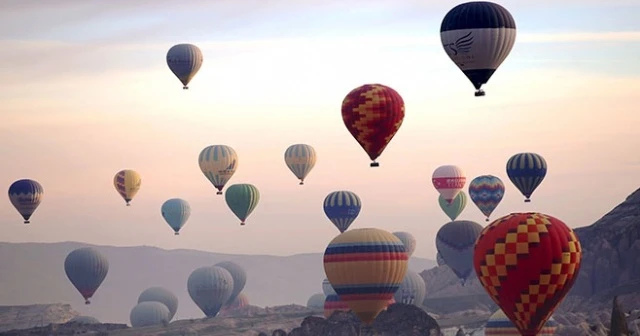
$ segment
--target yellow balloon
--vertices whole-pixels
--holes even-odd
[[[403,281],[408,267],[408,256],[401,240],[391,233],[383,230],[372,228],[351,229],[335,237],[329,244],[325,251],[324,258],[324,267],[327,278],[342,301],[347,303],[353,312],[366,324],[372,323],[379,313],[386,308]]]
[[[125,201],[127,206],[130,206],[130,202],[135,196],[139,190],[141,185],[141,179],[140,174],[133,170],[126,169],[118,172],[114,177],[113,183],[117,191]]]

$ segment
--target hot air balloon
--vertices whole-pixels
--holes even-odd
[[[509,178],[512,182],[525,197],[524,202],[530,202],[530,197],[543,180],[547,172],[547,164],[545,160],[541,155],[534,153],[519,153],[512,156],[508,161],[506,166],[506,170]]]
[[[113,182],[116,190],[125,201],[126,202],[126,206],[130,206],[130,202],[135,196],[139,190],[141,186],[141,179],[140,174],[133,170],[126,169],[118,172],[114,177]]]
[[[433,173],[432,178],[432,182],[435,188],[448,203],[452,203],[455,198],[462,189],[463,189],[466,182],[466,178],[464,173],[461,168],[453,165],[444,165],[437,168]]]
[[[515,326],[500,308],[495,313],[491,315],[485,326],[484,335],[487,336],[520,336],[521,334]],[[542,329],[537,334],[537,336],[551,336],[556,335],[556,331],[559,324],[551,317],[544,325]]]
[[[408,270],[399,288],[396,292],[394,296],[395,302],[414,305],[421,307],[425,298],[426,294],[426,288],[424,280],[418,273]]]
[[[474,1],[458,5],[449,11],[444,18],[441,25],[440,34],[443,47],[450,58],[468,78],[476,89],[475,96],[484,96],[485,92],[480,87],[487,82],[509,54],[514,45],[516,37],[516,27],[515,20],[505,8],[495,3],[484,1]]]
[[[178,198],[174,198],[168,200],[164,202],[161,208],[161,212],[162,216],[169,225],[174,231],[175,235],[179,235],[179,232],[190,216],[191,212],[190,206],[188,202],[182,199]]]
[[[161,325],[167,324],[170,320],[169,317],[170,313],[168,308],[160,302],[154,302],[145,302],[139,303],[130,311],[130,321],[133,328]]]
[[[168,66],[173,73],[180,81],[183,85],[183,89],[188,89],[188,85],[189,83],[197,73],[201,67],[203,62],[203,55],[200,49],[196,46],[192,44],[177,44],[169,49],[166,56]]]
[[[86,247],[84,248],[79,248],[69,253],[66,258],[64,264],[64,269],[67,276],[70,281],[83,297],[85,300],[85,304],[90,304],[90,299],[95,293],[104,280],[109,270],[109,262],[102,254],[92,247]]]
[[[324,307],[324,314],[325,318],[329,318],[335,311],[350,311],[349,305],[345,302],[340,300],[340,297],[336,294],[333,295],[329,295],[325,298]]]
[[[235,172],[238,166],[238,158],[234,149],[225,145],[212,145],[205,148],[200,152],[198,162],[202,172],[218,191],[217,194],[222,196],[222,190],[227,183],[231,178]]]
[[[239,265],[231,261],[223,261],[214,265],[225,269],[231,274],[233,281],[233,290],[231,295],[227,301],[226,304],[232,303],[245,287],[247,279],[247,275],[245,270]]]
[[[300,181],[299,185],[304,185],[304,180],[316,164],[316,152],[312,146],[304,144],[294,144],[287,148],[284,155],[284,159],[287,166]]]
[[[456,196],[451,204],[445,200],[442,195],[439,196],[438,201],[441,208],[446,215],[453,221],[462,213],[466,206],[467,202],[467,197],[464,191],[460,191]]]
[[[472,180],[469,186],[469,195],[474,203],[486,217],[486,221],[489,221],[489,217],[502,200],[505,191],[505,187],[502,181],[498,177],[491,175],[483,175],[477,177]]]
[[[575,233],[560,220],[551,216],[539,213],[513,213],[496,220],[483,229],[476,243],[473,257],[475,270],[482,285],[493,300],[515,325],[523,336],[533,336],[538,334],[577,279],[581,262],[581,245]]]
[[[361,201],[357,194],[350,191],[346,191],[335,191],[328,194],[324,201],[324,211],[326,215],[330,220],[338,229],[341,233],[347,230],[360,213],[361,207]]]
[[[402,282],[407,271],[408,258],[403,244],[398,238],[389,232],[373,228],[362,228],[347,231],[336,236],[328,245],[324,254],[324,264],[325,274],[342,301],[346,302],[363,323],[370,325],[379,313],[385,309]]]
[[[338,295],[337,294],[331,285],[331,284],[328,279],[325,278],[322,282],[322,289],[325,296],[336,295]]]
[[[416,241],[415,237],[411,234],[407,232],[393,232],[394,235],[400,239],[403,244],[405,248],[405,252],[407,253],[408,257],[412,256],[415,250],[416,246]]]
[[[232,294],[233,290],[233,279],[230,273],[224,268],[216,266],[211,266],[207,267],[202,267],[197,269],[192,272],[188,279],[187,286],[188,292],[191,298],[207,317],[215,317]]]
[[[138,303],[147,302],[159,302],[165,305],[169,309],[168,321],[171,321],[175,315],[177,311],[178,305],[178,299],[176,295],[172,292],[162,287],[150,287],[145,290],[139,295],[138,299]]]
[[[344,99],[342,103],[342,117],[345,125],[352,135],[365,151],[373,162],[369,166],[378,167],[379,163],[375,161],[381,154],[400,128],[405,114],[404,102],[401,96],[392,88],[379,84],[365,84],[351,91]]]
[[[474,245],[482,229],[481,225],[472,221],[460,220],[462,221],[452,221],[442,226],[439,230],[436,237],[436,245],[437,249],[447,264],[461,281],[464,286],[469,277],[473,272],[473,261]]]
[[[321,293],[316,293],[309,297],[306,307],[309,309],[314,310],[324,310],[325,295]]]
[[[41,202],[44,192],[42,185],[35,180],[27,179],[21,179],[12,183],[8,191],[10,201],[24,219],[24,224],[30,224],[29,220]]]
[[[248,217],[254,210],[257,206],[260,199],[260,194],[258,189],[253,184],[234,184],[228,188],[225,194],[225,199],[228,206],[231,210],[241,221],[240,225],[245,225],[245,222]]]
[[[249,305],[249,301],[247,296],[243,293],[239,293],[233,301],[231,301],[224,306],[223,305],[222,311],[228,312],[240,309]]]

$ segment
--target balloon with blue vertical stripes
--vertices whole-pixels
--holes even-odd
[[[202,172],[205,176],[218,191],[217,194],[222,195],[222,190],[234,174],[238,167],[238,157],[236,152],[232,147],[225,145],[209,145],[200,152],[198,160],[199,166]]]
[[[42,185],[37,181],[29,179],[20,179],[11,184],[8,191],[8,194],[10,201],[24,220],[24,224],[30,224],[29,220],[41,202],[44,192]]]
[[[327,195],[324,201],[324,212],[329,219],[338,229],[341,233],[347,230],[359,215],[361,208],[361,201],[357,194],[350,191],[342,190],[332,192]]]
[[[294,144],[287,148],[284,155],[284,159],[287,166],[300,181],[300,185],[304,185],[304,180],[313,168],[315,165],[317,156],[313,147],[306,144]]]
[[[525,197],[525,202],[530,202],[530,198],[533,193],[542,182],[546,175],[547,171],[547,164],[545,160],[541,155],[534,153],[519,153],[512,156],[508,161],[506,167],[506,171],[509,178],[512,182]]]
[[[323,260],[325,273],[333,288],[342,301],[346,302],[363,323],[368,324],[372,323],[379,313],[386,308],[401,284],[406,274],[408,265],[408,257],[403,244],[401,240],[390,232],[374,228],[361,228],[347,231],[336,236],[328,245],[325,251]]]

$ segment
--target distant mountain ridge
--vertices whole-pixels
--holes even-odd
[[[0,243],[0,305],[19,305],[57,303],[71,304],[73,308],[81,314],[95,316],[103,322],[129,323],[129,311],[135,306],[139,294],[145,289],[152,286],[162,286],[174,292],[179,297],[179,306],[175,319],[200,318],[204,315],[189,297],[186,287],[188,277],[193,270],[199,267],[211,265],[224,260],[232,260],[247,270],[248,280],[244,290],[252,305],[263,306],[287,305],[293,303],[304,305],[312,294],[322,292],[321,283],[325,276],[322,264],[322,253],[308,253],[289,256],[247,255],[235,255],[183,249],[169,250],[148,246],[121,247],[92,245],[76,242],[54,243]],[[74,249],[85,246],[94,246],[109,259],[110,266],[109,273],[89,305],[84,305],[80,295],[67,279],[63,266],[66,255]],[[432,268],[436,263],[432,260],[411,257],[410,269],[417,271]]]

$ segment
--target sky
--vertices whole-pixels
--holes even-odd
[[[441,18],[458,2],[398,0],[381,1],[249,0],[136,1],[6,0],[0,15],[0,79],[0,156],[0,184],[6,187],[19,178],[32,178],[43,184],[46,196],[27,227],[9,201],[0,202],[1,241],[16,242],[82,241],[91,244],[125,246],[140,245],[204,250],[223,253],[285,255],[322,251],[338,231],[323,214],[322,201],[331,190],[355,191],[363,201],[362,212],[351,228],[371,227],[412,233],[418,240],[415,256],[435,259],[435,237],[439,228],[450,220],[439,207],[430,174],[440,165],[455,164],[464,170],[469,181],[479,175],[494,174],[506,184],[506,196],[491,217],[496,218],[512,212],[537,211],[557,217],[573,228],[592,224],[640,186],[638,90],[640,86],[640,26],[638,1],[500,1],[515,17],[518,33],[514,49],[485,87],[486,97],[473,97],[474,88],[450,60],[438,40]],[[381,83],[396,89],[406,101],[406,115],[401,128],[379,159],[380,168],[369,168],[369,159],[341,121],[340,104],[349,90],[366,83]],[[201,172],[196,157],[206,145],[227,144],[239,154],[239,168],[229,183],[252,183],[259,188],[262,200],[243,228]],[[511,155],[530,150],[546,157],[548,174],[527,205],[505,173],[505,163]],[[196,43],[204,54],[204,64],[186,92],[164,63],[167,49],[178,43]],[[314,146],[319,160],[302,187],[284,164],[284,149],[297,142]],[[175,236],[159,213],[162,202],[177,196],[190,202],[193,213],[179,236]],[[142,188],[127,208],[111,183],[115,172],[133,168],[142,175]],[[459,218],[486,224],[480,212],[471,201]]]

